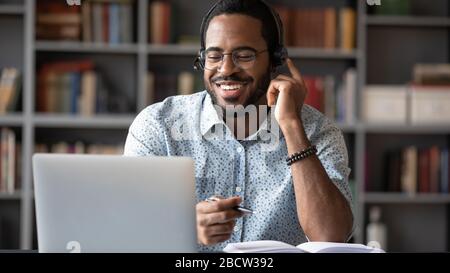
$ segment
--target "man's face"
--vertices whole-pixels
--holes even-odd
[[[231,55],[225,55],[221,64],[215,69],[211,70],[205,69],[204,74],[204,81],[206,89],[211,96],[214,104],[216,104],[223,108],[228,105],[241,105],[245,106],[258,103],[265,99],[265,95],[270,82],[270,64],[269,51],[256,54],[256,58],[252,67],[247,69],[241,69],[235,65]],[[205,42],[206,52],[213,49],[225,54],[230,53],[239,48],[249,48],[257,52],[269,49],[261,33],[262,24],[259,20],[249,16],[238,14],[224,14],[214,17],[210,22],[206,34]]]

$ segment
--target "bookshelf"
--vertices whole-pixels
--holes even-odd
[[[362,227],[368,223],[369,207],[379,206],[384,214],[382,218],[388,229],[388,250],[395,252],[407,251],[412,252],[418,251],[427,252],[449,251],[450,244],[449,223],[449,195],[440,193],[423,193],[419,192],[412,194],[401,192],[367,191],[363,188],[368,185],[381,185],[386,182],[385,176],[387,171],[383,165],[384,157],[388,151],[413,145],[419,149],[427,148],[433,145],[440,147],[449,147],[450,126],[446,125],[429,123],[421,125],[414,125],[410,123],[389,125],[379,124],[366,124],[360,120],[361,130],[359,162],[364,162],[366,152],[369,163],[365,166],[359,164],[362,171],[358,180],[360,209],[358,218]],[[363,41],[361,50],[365,52],[364,57],[364,67],[360,76],[361,87],[374,84],[395,85],[403,85],[412,81],[412,69],[415,63],[449,63],[449,22],[450,7],[448,1],[434,1],[432,5],[425,1],[408,0],[410,12],[403,15],[376,15],[372,7],[365,7],[359,26],[364,37],[360,37]],[[417,238],[426,233],[427,239]]]
[[[36,142],[53,144],[59,141],[75,141],[79,139],[89,143],[107,139],[108,144],[123,143],[129,126],[137,113],[146,106],[146,79],[148,71],[154,70],[168,72],[192,71],[192,63],[198,49],[197,44],[149,44],[149,0],[135,0],[133,18],[133,42],[116,44],[88,42],[37,40],[35,34],[36,8],[38,0],[0,0],[0,34],[9,38],[6,43],[0,43],[0,67],[13,66],[22,70],[22,100],[18,112],[0,116],[0,127],[8,127],[19,133],[22,146],[22,170],[21,190],[12,194],[0,193],[0,220],[7,223],[0,234],[0,249],[36,249],[36,242],[31,165],[31,159]],[[449,5],[446,0],[439,0],[431,6],[427,0],[411,0],[414,15],[400,16],[374,15],[364,1],[350,0],[274,0],[268,2],[293,7],[353,7],[357,14],[357,47],[353,50],[288,47],[289,54],[304,74],[341,76],[348,67],[355,67],[357,74],[357,90],[355,98],[355,121],[350,123],[337,122],[344,134],[349,152],[351,172],[350,178],[355,184],[355,200],[357,229],[354,235],[354,242],[365,243],[364,227],[367,223],[368,208],[373,205],[382,206],[383,220],[388,226],[388,242],[390,251],[448,251],[450,238],[448,230],[450,199],[446,194],[424,194],[408,195],[401,193],[365,192],[364,186],[366,173],[364,162],[366,150],[376,151],[370,157],[379,161],[373,171],[382,171],[381,159],[384,148],[402,146],[405,138],[412,144],[440,142],[444,146],[449,146],[450,127],[434,124],[415,126],[407,124],[400,125],[366,124],[361,118],[361,93],[365,84],[401,84],[410,79],[410,71],[413,64],[420,61],[449,62]],[[92,117],[65,114],[36,112],[36,84],[38,80],[38,69],[44,62],[66,60],[91,59],[102,68],[102,72],[130,103],[131,107],[125,113],[96,115]],[[180,33],[196,36],[203,15],[214,1],[194,0],[190,1],[172,0],[181,15],[176,24]],[[428,240],[415,238],[425,233]],[[381,175],[377,175],[372,179],[378,181],[383,179]]]

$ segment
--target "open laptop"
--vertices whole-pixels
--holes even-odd
[[[195,197],[194,163],[192,159],[183,157],[129,157],[121,156],[87,155],[35,154],[33,160],[34,183],[38,242],[39,252],[196,252]]]

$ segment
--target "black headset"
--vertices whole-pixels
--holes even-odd
[[[287,58],[288,54],[287,50],[283,44],[284,38],[284,34],[282,22],[278,13],[270,6],[263,0],[259,0],[271,13],[275,22],[277,30],[278,42],[273,53],[271,60],[274,67],[282,66]],[[204,40],[206,24],[210,16],[217,6],[222,0],[221,0],[212,6],[212,7],[203,18],[200,29],[201,37],[201,48],[194,62],[194,70],[203,70],[205,63],[205,40]]]

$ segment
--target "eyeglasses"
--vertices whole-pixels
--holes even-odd
[[[257,55],[264,52],[268,51],[268,49],[258,51],[251,49],[237,49],[229,53],[224,53],[218,50],[207,50],[204,54],[205,66],[204,64],[205,69],[209,70],[213,70],[217,69],[222,65],[223,61],[225,55],[231,55],[234,65],[239,68],[244,70],[252,68],[255,64]]]

